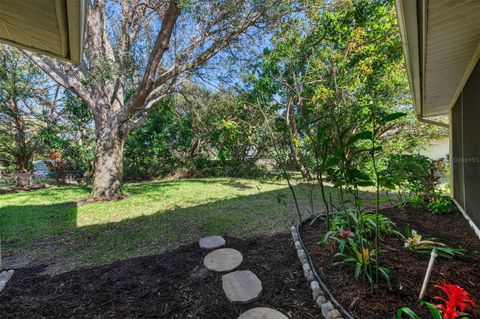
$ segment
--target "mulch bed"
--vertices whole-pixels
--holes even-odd
[[[354,281],[353,268],[342,265],[333,266],[332,261],[335,253],[326,246],[317,244],[325,232],[324,223],[318,223],[311,226],[305,225],[301,228],[302,237],[319,274],[336,298],[345,306],[350,308],[355,315],[362,319],[380,319],[393,318],[396,309],[403,306],[408,306],[417,312],[421,318],[431,318],[426,307],[420,307],[417,300],[422,284],[430,256],[412,252],[403,247],[403,241],[398,238],[385,237],[380,247],[387,251],[380,255],[380,263],[391,270],[394,275],[393,288],[390,292],[387,287],[382,287],[380,294],[370,293],[365,294],[361,281]],[[391,208],[383,209],[382,213],[392,219],[396,224],[398,230],[404,233],[405,226],[409,224],[424,237],[434,237],[439,241],[447,244],[452,247],[461,247],[465,249],[465,256],[460,257],[450,260],[442,258],[437,258],[433,269],[431,283],[438,283],[439,279],[460,285],[468,291],[476,302],[480,304],[480,240],[458,210],[446,215],[432,215],[428,211],[407,206],[404,213],[398,208]],[[432,286],[428,289],[425,299],[432,301],[432,297],[441,294],[439,289]],[[480,318],[478,313],[471,318]],[[399,290],[399,283],[403,285]]]
[[[244,255],[244,261],[238,270],[251,270],[259,277],[263,285],[263,294],[257,301],[244,305],[231,304],[224,295],[221,282],[221,274],[208,271],[203,267],[203,257],[207,254],[195,243],[153,256],[143,257],[120,261],[103,266],[73,271],[54,276],[42,274],[43,267],[27,268],[18,269],[5,289],[0,295],[0,318],[182,318],[235,319],[243,312],[254,307],[265,306],[274,308],[293,318],[303,319],[320,318],[320,311],[315,307],[292,243],[290,233],[244,240],[226,237],[228,247],[237,249]]]

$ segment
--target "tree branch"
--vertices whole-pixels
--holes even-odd
[[[22,50],[23,53],[27,56],[41,69],[51,78],[60,85],[67,89],[71,91],[81,98],[90,105],[94,105],[94,102],[91,98],[89,93],[85,89],[79,79],[71,74],[67,74],[58,68],[53,62],[50,58],[44,57],[43,58],[34,53],[28,51]]]
[[[154,79],[159,65],[164,53],[168,49],[173,29],[180,14],[180,9],[177,5],[175,0],[170,0],[169,5],[163,17],[161,28],[159,32],[154,46],[150,54],[146,69],[144,73],[143,78],[136,91],[129,99],[120,113],[119,116],[120,123],[126,122],[135,112],[135,110],[142,106],[154,87]]]
[[[153,106],[156,103],[168,95],[168,93],[163,93],[163,94],[153,97],[149,98],[146,102],[140,113],[139,113],[137,118],[133,119],[126,123],[122,126],[122,132],[124,136],[131,132],[131,131],[144,125],[149,111]]]
[[[235,40],[250,27],[258,22],[262,16],[262,13],[255,13],[252,17],[248,18],[240,25],[236,28],[232,30],[227,34],[218,38],[206,49],[194,59],[192,61],[181,64],[176,64],[170,69],[162,74],[155,82],[154,87],[159,86],[171,79],[188,70],[194,69],[203,64],[224,48],[228,46],[231,41]],[[187,49],[189,53],[194,50],[190,45]],[[199,47],[202,42],[195,41]]]

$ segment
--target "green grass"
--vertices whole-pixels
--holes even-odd
[[[0,230],[5,267],[17,267],[24,265],[46,264],[50,273],[106,263],[116,260],[152,254],[195,241],[204,236],[221,235],[244,237],[287,231],[289,226],[299,221],[289,188],[284,182],[221,178],[208,178],[173,181],[131,183],[124,186],[124,191],[127,196],[124,200],[98,203],[91,203],[78,206],[75,202],[88,197],[91,188],[83,186],[56,187],[27,192],[0,195]],[[309,199],[312,189],[304,184],[295,186],[301,209],[304,213],[311,208]],[[320,192],[316,189],[312,192],[315,204],[314,210],[319,210]]]
[[[82,186],[58,187],[28,192],[0,195],[0,223],[5,261],[15,263],[18,256],[64,270],[138,256],[151,254],[197,240],[203,236],[221,234],[244,237],[287,230],[288,226],[297,221],[296,213],[278,199],[290,202],[291,195],[285,184],[280,182],[221,178],[184,180],[169,182],[147,182],[126,184],[124,188],[127,198],[121,201],[85,204],[78,207],[74,202],[88,197],[90,188]],[[306,191],[299,190],[299,196],[304,202],[307,197]]]

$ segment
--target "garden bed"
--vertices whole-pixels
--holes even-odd
[[[333,266],[332,262],[336,251],[330,250],[328,245],[319,244],[320,240],[326,231],[323,223],[316,223],[311,226],[304,224],[301,228],[301,236],[318,273],[331,292],[342,305],[350,309],[360,319],[378,319],[393,318],[396,308],[407,306],[414,310],[423,318],[431,318],[426,308],[418,306],[418,297],[422,284],[429,259],[429,255],[418,254],[404,248],[404,243],[400,238],[386,235],[379,246],[386,251],[380,255],[380,264],[392,271],[392,291],[383,285],[378,294],[372,293],[365,294],[361,281],[355,281],[352,267],[343,265]],[[465,255],[451,259],[437,258],[432,274],[431,284],[443,280],[460,285],[468,291],[475,301],[480,302],[480,240],[458,210],[446,215],[434,215],[423,209],[416,209],[408,205],[403,213],[399,208],[391,208],[383,209],[381,213],[390,218],[396,225],[397,230],[404,233],[405,226],[409,224],[425,237],[434,237],[452,247],[460,247],[465,249]],[[431,301],[433,296],[441,294],[439,290],[431,285],[427,291],[425,299]],[[471,318],[480,318],[478,313]],[[398,283],[402,285],[401,290]]]
[[[238,270],[251,270],[259,277],[263,285],[263,293],[259,299],[246,305],[231,304],[223,294],[221,274],[206,270],[203,264],[203,258],[207,252],[194,243],[158,255],[119,261],[103,266],[69,272],[54,276],[42,274],[43,267],[18,269],[6,288],[0,295],[0,313],[2,318],[174,318],[235,319],[243,312],[254,307],[262,306],[274,308],[296,319],[320,318],[319,311],[314,305],[295,252],[292,248],[291,234],[287,233],[243,240],[226,237],[228,247],[237,249],[243,254],[244,260]]]

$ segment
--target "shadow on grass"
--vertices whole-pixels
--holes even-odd
[[[228,235],[242,238],[260,234],[269,234],[284,231],[293,223],[298,223],[297,213],[291,204],[291,194],[288,187],[252,194],[236,194],[232,198],[216,200],[188,207],[175,206],[149,215],[144,215],[116,222],[79,226],[78,208],[75,203],[67,202],[50,205],[24,205],[0,207],[0,229],[4,243],[3,248],[7,268],[9,260],[15,265],[15,255],[21,252],[31,254],[36,261],[46,263],[57,263],[59,268],[73,269],[78,267],[104,263],[120,259],[153,254],[197,240],[201,237],[211,235]],[[156,190],[159,201],[163,192],[159,192],[159,188],[181,187],[174,182],[156,182],[139,185],[127,185],[126,190],[130,195],[150,193]],[[295,188],[299,198],[303,217],[308,217],[310,204],[308,198],[309,187],[298,184]],[[319,193],[316,189],[313,194],[317,210],[321,210]],[[97,203],[95,208],[101,214],[107,203]],[[233,183],[228,179],[216,179],[215,183]],[[193,180],[198,183],[204,180]]]
[[[186,184],[192,184],[217,185],[222,185],[231,186],[237,188],[251,188],[250,186],[244,187],[238,184],[243,184],[238,178],[220,177],[221,178],[207,179],[209,178],[188,179],[184,179],[173,181],[160,181],[141,183],[127,183],[124,188],[126,194],[144,194],[150,192],[157,192],[159,189],[169,187],[180,187]],[[264,184],[278,184],[279,182],[268,180],[257,180]],[[241,180],[247,181],[251,179],[246,178]]]

